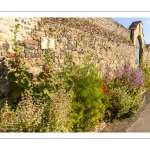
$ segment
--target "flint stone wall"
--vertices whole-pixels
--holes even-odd
[[[0,18],[0,99],[8,96],[9,90],[9,86],[7,82],[7,74],[9,71],[8,59],[10,59],[6,57],[13,52],[13,44],[12,40],[14,35],[15,24],[20,24],[20,28],[17,34],[17,38],[21,45],[23,49],[22,51],[25,56],[25,60],[28,70],[36,75],[41,71],[42,66],[44,63],[45,50],[41,49],[41,37],[46,37],[46,31],[50,28],[57,30],[52,36],[55,41],[55,45],[54,54],[52,58],[53,63],[57,69],[60,69],[60,64],[64,63],[64,56],[67,55],[68,57],[73,56],[74,63],[79,63],[85,55],[93,53],[92,58],[94,62],[103,64],[109,63],[115,69],[116,65],[122,64],[128,61],[134,66],[135,58],[135,48],[133,44],[130,39],[130,30],[126,29],[126,28],[110,18]],[[47,20],[47,24],[42,23],[45,20]]]

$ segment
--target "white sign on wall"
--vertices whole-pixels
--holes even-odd
[[[41,37],[41,49],[47,49],[48,47],[48,39],[45,37]],[[50,39],[49,48],[54,49],[55,49],[55,39],[51,38]]]

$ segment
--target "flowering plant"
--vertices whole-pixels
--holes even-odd
[[[31,82],[33,78],[33,74],[28,72],[26,69],[25,64],[23,57],[24,57],[21,53],[21,48],[18,44],[17,39],[17,31],[19,27],[19,24],[17,24],[15,28],[15,32],[13,33],[15,33],[13,41],[14,43],[14,51],[15,53],[11,56],[11,60],[9,60],[9,64],[11,65],[12,69],[8,74],[8,78],[10,83],[11,90],[10,92],[13,99],[18,101],[21,96],[21,93],[25,91],[23,90],[28,90],[29,88],[30,80]]]
[[[142,102],[141,94],[144,89],[145,79],[145,75],[144,71],[140,68],[135,69],[131,67],[129,63],[125,63],[124,65],[117,66],[115,70],[113,70],[107,63],[105,70],[105,74],[104,79],[105,83],[103,87],[103,91],[105,94],[103,101],[105,103],[106,109],[106,117],[118,117],[118,118],[123,116],[135,113],[140,107]],[[122,90],[122,95],[121,93]]]

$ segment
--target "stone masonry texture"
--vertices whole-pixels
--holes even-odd
[[[128,61],[134,66],[135,58],[135,47],[130,38],[130,30],[110,18],[0,18],[0,99],[6,97],[7,97],[9,89],[7,82],[7,74],[9,71],[8,59],[7,56],[15,51],[12,50],[14,46],[12,40],[14,36],[14,30],[16,24],[20,24],[19,32],[17,34],[17,39],[23,48],[22,52],[25,56],[25,60],[28,70],[36,75],[41,71],[42,66],[44,62],[45,50],[41,48],[41,37],[45,37],[47,36],[46,32],[50,29],[54,29],[55,33],[51,35],[55,41],[55,45],[54,54],[52,58],[54,66],[59,69],[59,64],[63,63],[65,54],[68,57],[73,56],[74,63],[79,63],[83,57],[88,54],[92,54],[92,58],[96,63],[100,63],[104,65],[107,63],[111,64],[114,69],[118,65],[122,64]],[[46,24],[42,23],[46,19]]]

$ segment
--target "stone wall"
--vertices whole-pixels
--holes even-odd
[[[7,56],[13,52],[13,44],[12,40],[14,35],[15,24],[20,24],[21,27],[17,36],[23,48],[23,52],[25,55],[25,59],[26,65],[29,70],[36,75],[41,71],[41,67],[44,62],[45,50],[41,48],[41,37],[46,37],[46,34],[49,28],[55,29],[57,31],[51,36],[55,41],[54,55],[52,57],[53,63],[59,70],[59,64],[62,64],[64,60],[64,56],[67,55],[68,57],[73,56],[74,63],[80,63],[83,57],[89,54],[93,54],[92,58],[96,63],[100,63],[104,64],[109,63],[114,67],[128,61],[134,66],[135,58],[135,49],[133,44],[130,39],[130,31],[121,25],[110,18],[0,18],[0,81],[0,98],[6,97],[8,93],[8,86],[6,77],[9,70],[8,64],[8,60]],[[48,23],[44,24],[45,20]]]
[[[117,33],[118,35],[126,37],[128,39],[130,39],[130,30],[129,30],[122,25],[117,22],[114,20],[110,18],[89,18],[91,19],[87,19],[89,20],[95,24],[97,24],[97,25],[102,27],[106,29],[107,30],[114,31],[116,35]]]
[[[4,98],[8,95],[9,91],[9,86],[7,80],[7,73],[9,72],[8,61],[7,54],[12,53],[13,51],[13,42],[12,42],[14,35],[15,26],[16,24],[20,24],[20,28],[18,34],[17,32],[17,37],[18,41],[23,41],[26,39],[32,39],[31,34],[36,27],[37,27],[38,21],[40,21],[40,18],[0,18],[0,99]]]

